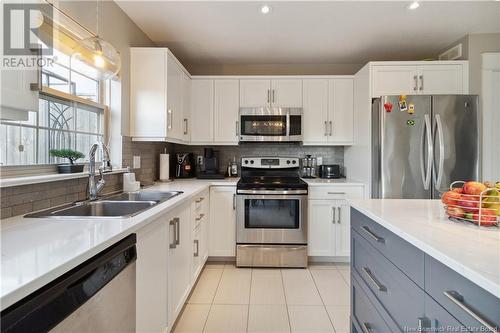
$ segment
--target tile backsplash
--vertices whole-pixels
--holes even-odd
[[[323,164],[338,164],[343,165],[344,155],[344,148],[340,146],[305,146],[297,144],[279,143],[281,144],[263,143],[246,143],[236,146],[191,146],[175,144],[173,148],[175,153],[180,152],[192,152],[195,156],[199,155],[203,156],[204,148],[213,148],[219,155],[219,171],[225,173],[228,163],[235,158],[239,165],[241,156],[277,156],[304,157],[309,154],[315,157],[323,157]]]
[[[82,178],[58,181],[2,188],[0,189],[1,215],[2,219],[31,212],[80,200],[87,199],[87,192],[88,176]],[[121,173],[116,174],[104,175],[106,182],[104,189],[99,193],[104,194],[120,190],[122,189],[122,181],[123,177]]]

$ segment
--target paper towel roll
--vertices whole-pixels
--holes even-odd
[[[169,154],[160,154],[160,163],[159,170],[160,176],[159,174],[160,181],[168,181],[169,179],[169,172],[170,168],[169,167],[169,163],[170,159]]]

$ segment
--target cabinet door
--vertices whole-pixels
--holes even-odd
[[[419,93],[426,94],[461,94],[465,93],[463,87],[463,65],[437,65],[419,66],[418,70],[419,88]]]
[[[130,85],[130,128],[131,136],[142,137],[165,137],[167,134],[167,112],[166,97],[165,93],[166,89],[166,52],[164,49],[146,48],[131,48]]]
[[[183,72],[174,58],[167,53],[167,138],[182,140],[183,136],[183,123],[182,94],[182,78]]]
[[[303,139],[303,144],[327,143],[328,99],[328,79],[307,79],[303,81],[303,110],[304,114],[303,121],[304,134]]]
[[[372,93],[372,97],[379,97],[385,95],[418,94],[417,71],[417,66],[373,66]]]
[[[201,224],[193,232],[192,242],[191,263],[191,283],[194,284],[201,270],[202,266],[202,258],[200,252],[200,247],[202,239],[201,238]]]
[[[302,96],[302,79],[279,79],[277,80],[271,80],[271,102],[272,106],[279,107],[303,107]]]
[[[208,215],[203,218],[201,226],[201,230],[200,249],[200,254],[202,265],[203,266],[206,261],[207,261],[209,253],[209,226],[210,218]]]
[[[268,80],[248,79],[240,80],[240,107],[262,107],[269,106],[270,104],[271,93],[270,88],[270,81]]]
[[[238,144],[238,136],[239,126],[238,122],[239,106],[239,80],[215,80],[215,98],[214,96],[215,104],[214,139],[215,143],[229,143]]]
[[[332,201],[316,200],[309,200],[309,207],[308,212],[309,216],[308,221],[308,256],[335,256],[335,229],[337,209],[335,205]]]
[[[213,118],[214,114],[213,91],[214,93],[213,84],[213,80],[200,80],[196,79],[191,81],[191,127],[190,125],[191,133],[191,142],[198,143],[210,143],[213,139]]]
[[[210,217],[209,240],[209,256],[235,256],[236,240],[236,216],[235,211],[236,207],[235,186],[215,186],[210,188]]]
[[[353,79],[345,78],[347,79],[338,79],[330,80],[329,91],[329,118],[328,116],[329,134],[328,140],[330,143],[345,144],[349,144],[353,142],[353,121],[354,105],[353,92],[354,88],[353,83]]]
[[[190,110],[191,102],[191,80],[185,72],[182,72],[182,98],[183,96],[182,105],[183,120],[182,127],[182,140],[186,142],[190,142],[190,133],[191,135],[190,126],[191,114]]]
[[[168,257],[168,224],[169,218],[165,216],[143,228],[137,232],[137,240],[136,285],[136,332],[164,332],[168,325],[167,320],[168,307],[167,302],[167,267]]]
[[[39,105],[37,91],[31,91],[30,84],[37,82],[37,71],[35,70],[20,69],[14,70],[2,69],[1,80],[1,98],[0,98],[2,118],[4,120],[23,121],[27,121],[29,116],[29,111],[38,111]]]
[[[337,211],[337,221],[335,235],[335,256],[350,256],[350,205],[345,201],[343,200],[338,202],[336,207]]]
[[[183,206],[170,215],[174,216],[169,222],[170,233],[173,237],[170,237],[170,244],[175,244],[175,247],[169,249],[168,268],[168,302],[169,314],[168,318],[169,326],[171,328],[180,312],[189,293],[191,284],[191,265],[192,251],[190,214],[189,206]]]

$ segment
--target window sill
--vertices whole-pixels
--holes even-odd
[[[4,188],[9,187],[25,185],[58,181],[88,177],[89,173],[88,171],[79,173],[63,174],[56,173],[40,175],[8,178],[0,179],[0,188]],[[128,168],[117,168],[105,174],[115,174],[128,172]]]

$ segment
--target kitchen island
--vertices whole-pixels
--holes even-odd
[[[352,253],[351,272],[351,314],[353,329],[359,332],[390,332],[428,330],[437,330],[446,332],[465,331],[497,332],[500,324],[500,232],[498,228],[478,227],[448,220],[441,203],[436,200],[408,200],[387,199],[383,200],[351,200],[351,249]]]

